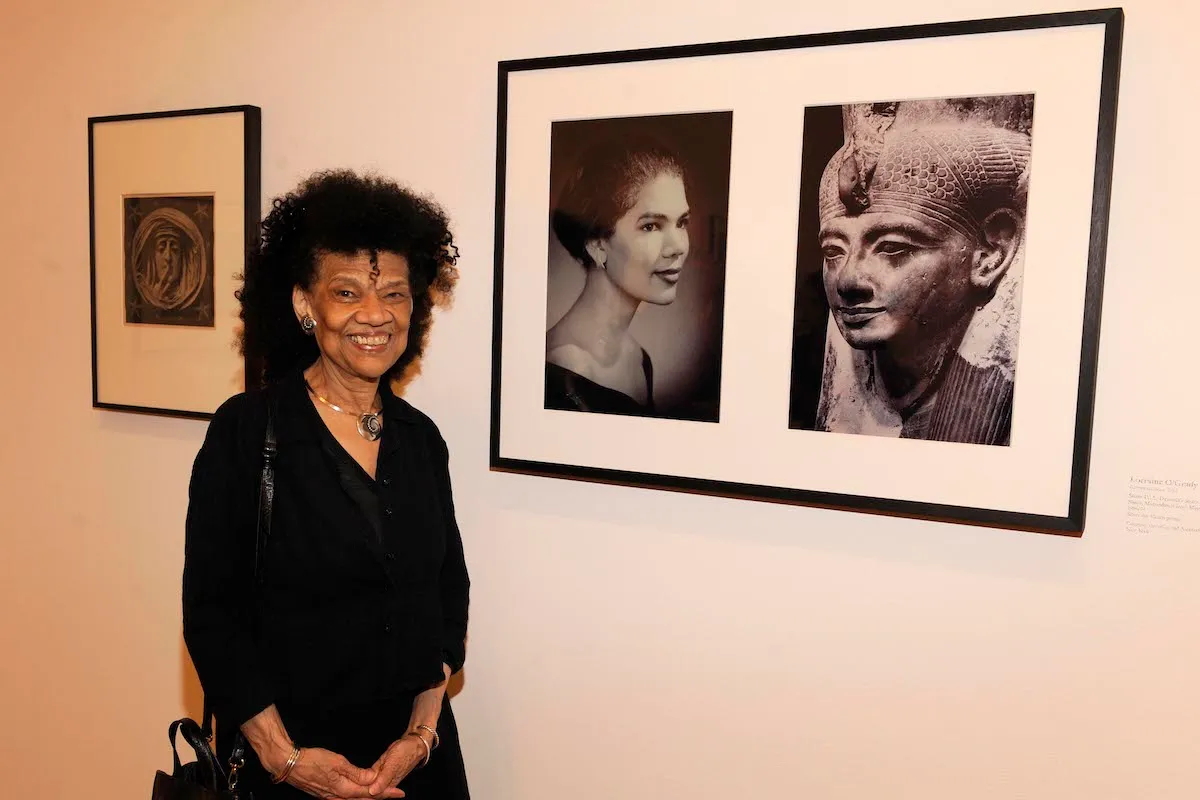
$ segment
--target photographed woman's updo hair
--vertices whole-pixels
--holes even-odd
[[[310,288],[316,275],[318,256],[323,253],[395,252],[407,258],[413,303],[406,351],[382,379],[399,377],[424,351],[434,306],[449,305],[458,276],[456,264],[458,254],[445,212],[430,198],[419,196],[389,179],[340,169],[315,173],[294,190],[276,199],[262,224],[260,242],[248,259],[242,288],[237,292],[243,324],[239,345],[244,356],[263,367],[263,382],[269,384],[314,362],[319,354],[315,338],[304,333],[296,320],[292,302],[293,287]]]
[[[568,252],[586,268],[595,267],[594,262],[586,250],[586,243],[611,236],[616,222],[631,209],[643,187],[656,177],[665,174],[685,179],[685,171],[680,159],[660,141],[650,136],[622,136],[608,139],[592,146],[583,153],[569,177],[552,212],[552,227],[556,236]]]

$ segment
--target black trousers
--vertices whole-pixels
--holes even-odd
[[[288,712],[285,705],[279,709],[292,740],[300,747],[320,747],[341,754],[357,767],[370,768],[392,742],[401,737],[407,728],[412,701],[411,697],[363,707],[320,713]],[[469,800],[469,791],[456,723],[448,696],[444,699],[437,727],[440,743],[427,765],[415,769],[398,784],[409,800]],[[311,800],[311,796],[287,784],[273,784],[251,748],[247,745],[246,764],[239,772],[239,787],[250,790],[253,800]]]

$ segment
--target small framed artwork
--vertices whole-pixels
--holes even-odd
[[[1123,21],[1121,9],[1100,10],[500,62],[499,73],[491,466],[495,470],[1072,535],[1084,529]],[[1056,70],[1045,70],[1038,53],[1057,53]]]
[[[257,235],[260,198],[261,109],[249,105],[89,118],[92,320],[93,407],[196,418],[209,418],[221,402],[244,388],[246,371],[235,340],[240,322],[235,289]]]

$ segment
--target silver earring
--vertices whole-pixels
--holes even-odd
[[[314,318],[306,314],[302,319],[300,324],[304,333],[311,335],[314,331],[317,324]]]

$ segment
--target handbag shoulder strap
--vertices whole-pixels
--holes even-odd
[[[254,587],[256,591],[263,584],[265,573],[265,553],[267,541],[270,535],[274,495],[274,462],[277,451],[277,445],[274,426],[274,402],[269,390],[266,394],[266,421],[262,454],[262,469],[260,478],[256,532],[254,572]],[[212,725],[213,715],[206,697],[203,710],[202,731],[205,738],[211,740],[213,732]]]
[[[271,400],[268,396],[267,415],[262,456],[262,471],[260,481],[255,557],[255,587],[262,587],[265,573],[265,548],[270,534],[273,509],[274,489],[274,461],[277,451],[277,446],[274,428],[274,415]]]

